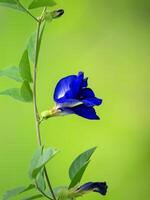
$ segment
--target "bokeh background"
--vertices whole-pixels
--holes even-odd
[[[115,0],[111,1],[97,0],[78,0],[74,1],[68,0],[58,0],[58,5],[54,8],[62,8],[66,11],[63,17],[48,24],[43,38],[38,70],[38,104],[41,111],[53,106],[53,91],[58,80],[62,77],[71,74],[75,74],[79,71],[84,71],[85,75],[89,77],[89,85],[94,89],[97,96],[103,98],[103,105],[97,108],[97,113],[101,116],[101,121],[89,121],[75,115],[51,119],[45,122],[41,127],[43,143],[47,146],[56,147],[62,151],[48,164],[48,173],[54,186],[69,184],[68,169],[72,161],[78,154],[91,147],[98,146],[90,164],[83,178],[82,183],[89,181],[107,181],[109,186],[108,195],[104,197],[94,193],[84,196],[83,200],[101,199],[110,200],[150,200],[150,133],[150,112],[149,107],[150,95],[150,1],[148,0]],[[6,190],[17,186],[29,184],[29,179],[27,173],[30,160],[33,153],[36,147],[36,138],[32,104],[24,104],[16,101],[8,97],[0,96],[0,196]],[[36,28],[35,22],[29,16],[11,9],[0,7],[0,69],[12,64],[17,65],[30,35]],[[0,78],[0,90],[11,87],[19,86],[14,81],[4,78]],[[25,5],[29,4],[30,0],[24,0]],[[41,11],[39,10],[32,12],[36,15]]]

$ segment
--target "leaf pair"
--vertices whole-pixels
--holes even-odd
[[[48,161],[52,159],[58,151],[55,149],[51,148],[43,149],[43,146],[42,146],[38,148],[32,158],[30,166],[29,173],[30,178],[35,180],[36,184],[40,190],[44,192],[46,188],[46,186],[44,178],[44,167]],[[35,188],[35,185],[33,184],[31,184],[27,187],[23,187],[25,186],[15,188],[6,192],[3,196],[1,200],[8,200],[18,195],[28,191]],[[39,194],[38,194],[22,199],[23,200],[28,200],[37,199],[43,197],[43,195]]]
[[[90,161],[90,159],[92,155],[96,149],[96,147],[94,147],[84,152],[77,157],[72,163],[69,169],[69,176],[71,180],[71,182],[69,186],[69,188],[71,188],[78,184],[80,182],[83,175]]]
[[[43,149],[42,145],[40,148],[38,148],[33,156],[32,160],[31,161],[29,172],[29,175],[31,179],[35,179],[39,173],[43,173],[41,171],[45,165],[46,165],[48,161],[52,159],[58,151],[59,150],[57,150],[53,148],[51,148]]]
[[[33,94],[32,96],[32,91],[30,87],[30,83],[32,82],[32,77],[30,69],[30,64],[28,55],[28,51],[26,49],[23,54],[20,62],[19,67],[13,66],[6,68],[5,69],[0,71],[0,76],[5,76],[18,82],[22,82],[22,84],[20,88],[13,88],[7,89],[1,92],[0,91],[0,95],[7,95],[12,97],[17,100],[25,102],[32,102]]]
[[[11,8],[18,10],[18,11],[27,12],[26,8],[25,10],[24,7],[22,5],[19,0],[0,0],[0,5]],[[53,0],[33,0],[28,7],[30,9],[32,9],[42,7],[50,7],[56,5],[55,1]]]
[[[49,161],[53,158],[58,151],[56,149],[52,148],[43,149],[43,146],[42,146],[38,148],[34,154],[30,164],[29,173],[29,177],[35,181],[36,185],[40,191],[44,192],[45,194],[46,186],[44,174],[44,168],[45,166],[48,162]]]

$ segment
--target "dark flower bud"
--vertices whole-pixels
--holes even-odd
[[[63,9],[59,9],[59,10],[52,11],[51,14],[53,19],[59,18],[60,17],[64,14],[64,10]]]
[[[74,187],[70,189],[69,190],[68,197],[73,198],[74,198],[80,197],[90,192],[96,192],[102,195],[106,195],[108,186],[107,186],[106,182],[88,182],[84,184],[79,187],[77,185]]]

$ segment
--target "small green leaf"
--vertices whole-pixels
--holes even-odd
[[[2,200],[7,200],[12,198],[22,193],[30,190],[35,188],[36,187],[32,184],[31,184],[27,187],[21,186],[23,187],[18,187],[14,189],[7,191],[5,191],[7,192],[3,195]]]
[[[32,33],[32,34],[28,40],[27,45],[28,55],[30,59],[33,64],[35,63],[35,54],[36,40],[37,32],[36,32]],[[45,21],[41,26],[40,34],[38,43],[39,43],[38,48],[38,52],[39,54],[41,42],[45,26]]]
[[[42,154],[37,163],[36,167],[33,172],[32,174],[34,179],[35,178],[42,168],[47,164],[49,160],[51,160],[58,151],[57,150],[52,148],[49,148],[45,150]]]
[[[85,163],[79,170],[76,174],[71,181],[70,186],[69,184],[69,188],[71,188],[78,184],[80,182],[83,175],[90,161],[89,161]]]
[[[5,76],[11,79],[15,80],[19,82],[22,82],[23,81],[21,75],[20,77],[19,67],[15,66],[11,66],[6,68],[5,68],[2,70],[0,70],[0,76]]]
[[[39,160],[38,161],[36,168],[40,168],[44,166],[58,151],[57,150],[52,148],[47,148],[49,149],[44,150]]]
[[[30,177],[35,179],[41,170],[46,164],[49,160],[51,160],[58,151],[57,150],[52,148],[49,148],[45,150],[40,154],[40,150],[37,150],[35,154],[32,159],[30,169],[29,171]]]
[[[94,152],[96,148],[95,146],[94,148],[92,148],[86,151],[81,154],[74,160],[69,169],[69,176],[71,180],[71,183],[69,187],[73,185],[74,187],[75,182],[77,185],[78,181],[79,183],[87,166],[89,162],[90,157],[91,157]]]
[[[28,8],[31,9],[42,7],[50,7],[56,5],[55,1],[53,0],[33,0],[31,4],[30,4]]]
[[[41,198],[43,198],[43,195],[39,194],[35,195],[32,196],[28,197],[27,197],[21,200],[31,200]]]
[[[34,169],[35,169],[39,159],[42,153],[43,147],[44,146],[40,146],[35,152],[33,156],[30,164],[29,173],[29,177],[32,178],[32,174]]]
[[[24,81],[21,87],[21,91],[19,92],[21,92],[21,96],[25,102],[32,102],[33,98],[33,96],[32,91],[28,82],[26,81]]]
[[[23,80],[28,82],[32,82],[32,77],[30,69],[30,64],[28,56],[28,52],[26,49],[22,56],[19,66],[20,73]]]
[[[32,63],[35,63],[35,53],[36,39],[36,32],[32,33],[32,34],[29,39],[27,44],[28,54],[30,59]]]
[[[1,92],[0,91],[0,95],[6,95],[11,97],[15,99],[20,101],[24,101],[24,100],[21,95],[20,90],[20,88],[9,88],[11,89],[7,89]]]
[[[46,185],[44,177],[44,172],[42,168],[41,170],[38,175],[37,174],[36,180],[38,187],[39,188],[43,191],[45,191],[46,187]]]
[[[24,8],[21,6],[18,0],[0,0],[0,5],[3,6],[15,9],[19,11],[25,12]]]
[[[13,88],[7,89],[1,92],[0,91],[0,95],[6,95],[11,97],[17,100],[24,102],[31,102],[33,98],[32,95],[32,90],[30,89],[30,85],[28,84],[29,83],[24,81],[21,87],[22,88]]]

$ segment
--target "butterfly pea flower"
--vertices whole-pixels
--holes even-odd
[[[69,194],[68,196],[72,198],[74,198],[82,196],[85,194],[87,194],[89,192],[96,192],[104,196],[105,194],[106,196],[108,186],[107,186],[106,182],[88,182],[84,184],[79,187],[74,186],[76,187],[70,189]]]
[[[103,196],[106,195],[108,186],[107,186],[106,182],[88,182],[84,184],[79,187],[78,185],[74,186],[73,188],[69,188],[64,186],[65,187],[58,187],[57,190],[56,195],[58,199],[63,200],[72,200],[82,196],[90,192],[96,192]]]
[[[80,72],[76,75],[72,75],[62,78],[57,84],[54,93],[54,100],[56,104],[56,105],[52,110],[46,111],[42,113],[42,119],[46,119],[53,116],[58,116],[62,115],[75,114],[87,119],[94,120],[98,120],[99,118],[96,113],[94,106],[98,106],[102,103],[102,99],[96,97],[95,94],[92,89],[88,87],[88,78],[84,78],[84,72]]]
[[[91,191],[96,192],[102,195],[106,195],[108,186],[107,186],[106,182],[89,182],[87,183],[86,183],[78,188],[76,191],[78,194],[84,194]]]

